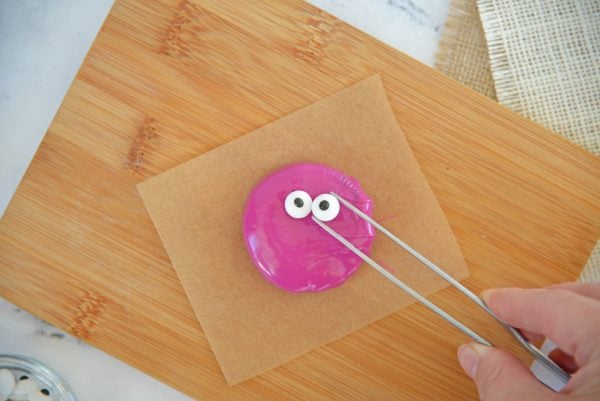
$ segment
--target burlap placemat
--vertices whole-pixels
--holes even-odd
[[[598,241],[582,272],[579,278],[579,281],[586,282],[600,282],[600,241]]]
[[[434,66],[446,75],[460,82],[474,90],[491,98],[497,100],[491,72],[487,45],[475,0],[453,0],[450,5],[448,16],[441,36]]]
[[[517,112],[549,128],[594,153],[600,156],[600,2],[596,0],[555,0],[533,1],[511,0],[476,0],[488,45],[492,73],[499,102]]]
[[[503,0],[452,0],[447,20],[441,36],[435,67],[447,75],[487,96],[498,99],[500,103],[562,135],[596,154],[600,154],[600,22],[600,3],[596,0],[559,0],[537,1]],[[600,281],[600,241],[596,246],[580,277],[580,281]]]

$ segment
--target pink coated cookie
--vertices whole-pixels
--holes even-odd
[[[327,224],[351,242],[364,253],[369,254],[374,236],[374,228],[338,202],[329,192],[333,192],[349,201],[368,215],[372,216],[372,201],[363,191],[356,180],[328,166],[312,163],[302,163],[284,167],[263,179],[251,192],[246,203],[243,221],[243,232],[248,251],[256,267],[265,278],[282,289],[293,292],[316,292],[336,287],[344,283],[358,268],[362,260],[311,220],[313,215]]]

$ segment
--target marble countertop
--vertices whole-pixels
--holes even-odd
[[[3,214],[98,31],[107,15],[114,0],[52,0],[2,0],[0,4],[0,122],[0,216]],[[38,319],[27,312],[0,298],[0,353],[13,353],[31,356],[51,366],[68,382],[81,400],[92,401],[170,400],[175,401],[190,400],[186,396],[103,352]],[[432,65],[450,0],[308,0],[313,4],[371,35],[427,64]]]

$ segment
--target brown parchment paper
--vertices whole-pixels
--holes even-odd
[[[412,302],[408,296],[364,263],[351,279],[339,288],[320,293],[287,293],[264,280],[252,264],[243,242],[242,217],[246,198],[255,184],[266,174],[290,163],[308,161],[328,164],[356,178],[374,201],[374,217],[391,230],[458,279],[468,277],[468,271],[453,234],[405,139],[394,118],[378,76],[374,76],[144,182],[137,187],[189,298],[228,383],[234,384],[284,363],[301,354],[341,337],[389,314]],[[445,283],[382,235],[377,233],[372,252],[373,257],[416,289],[429,294],[444,287]]]

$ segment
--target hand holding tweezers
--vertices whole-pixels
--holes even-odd
[[[408,252],[423,264],[440,276],[474,302],[504,326],[533,357],[565,384],[569,381],[570,375],[561,368],[551,359],[525,338],[518,329],[499,319],[484,301],[443,270],[394,235],[345,199],[334,193],[330,192],[339,202],[361,218],[369,223],[384,234],[394,242]],[[424,305],[460,330],[475,341],[483,345],[492,346],[492,344],[474,331],[460,322],[385,269],[325,223],[312,215],[313,220],[327,232],[377,271]]]

